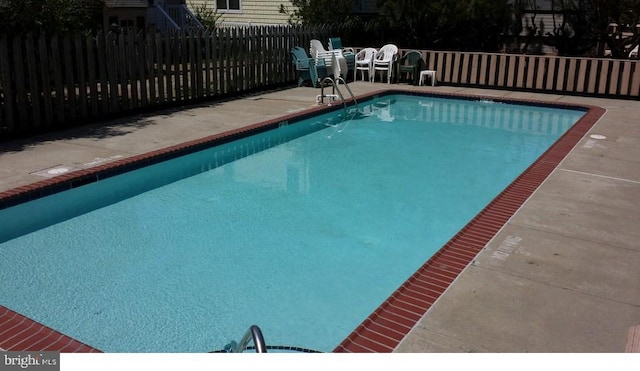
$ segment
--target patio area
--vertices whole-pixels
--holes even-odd
[[[543,102],[570,103],[597,106],[607,110],[604,115],[474,260],[434,304],[394,351],[400,353],[449,352],[523,352],[600,353],[640,352],[640,261],[640,135],[638,116],[640,101],[441,86],[415,86],[400,84],[358,82],[349,85],[356,96],[390,88],[482,97],[496,97]],[[152,151],[312,108],[319,89],[299,87],[254,95],[232,100],[156,112],[0,144],[0,192],[21,187],[78,169],[83,169]]]

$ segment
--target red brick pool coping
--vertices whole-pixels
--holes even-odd
[[[434,97],[465,99],[490,99],[495,101],[565,108],[580,108],[586,111],[585,115],[561,137],[539,158],[406,281],[344,340],[332,351],[338,353],[392,352],[395,348],[450,285],[551,173],[605,112],[603,108],[597,107],[514,100],[503,98],[426,93],[395,90],[385,90],[361,96],[359,100],[396,93]],[[290,121],[301,120],[321,112],[342,108],[335,106],[331,108],[319,107],[238,129],[91,168],[78,171],[13,189],[0,193],[0,209],[9,206],[69,189],[165,160],[277,127]],[[48,327],[5,307],[0,304],[0,349],[12,351],[57,351],[67,353],[80,352],[84,353],[101,351]]]

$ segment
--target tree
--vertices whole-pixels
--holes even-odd
[[[627,58],[630,51],[640,43],[640,36],[638,28],[640,21],[640,0],[593,0],[589,1],[584,1],[590,5],[592,18],[590,23],[591,31],[599,42],[607,45],[611,52],[612,58]],[[601,49],[598,54],[603,54]]]
[[[190,1],[189,6],[194,12],[194,14],[203,26],[209,29],[215,28],[218,21],[221,18],[222,14],[218,13],[216,8],[208,3],[191,3]]]
[[[561,19],[555,24],[551,33],[547,33],[548,43],[556,47],[560,55],[604,55],[605,47],[609,49],[613,58],[627,58],[630,51],[640,43],[640,36],[638,26],[640,19],[640,0],[553,0],[554,10],[562,15]]]
[[[76,32],[100,28],[102,11],[104,5],[103,0],[0,0],[0,33],[21,34],[45,32],[49,33],[56,32]]]
[[[280,13],[289,15],[289,24],[341,24],[349,21],[350,16],[353,4],[353,0],[290,0],[292,5],[292,10],[287,10],[282,3],[280,6]]]
[[[508,21],[507,0],[379,0],[377,4],[380,14],[379,20],[386,23],[392,32],[402,36],[404,45],[412,47],[426,47],[453,50],[495,51],[500,48],[501,38]]]

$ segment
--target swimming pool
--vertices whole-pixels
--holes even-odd
[[[205,175],[214,177],[201,180],[200,187],[211,188],[214,183],[217,190],[225,188],[225,182],[216,183],[217,179],[240,179],[227,192],[231,195],[241,182],[255,186],[252,192],[260,196],[255,199],[244,196],[237,197],[230,207],[223,207],[224,210],[254,210],[249,208],[259,200],[273,198],[276,204],[282,202],[287,198],[294,198],[300,208],[306,210],[305,217],[317,211],[321,217],[317,219],[301,218],[270,206],[259,222],[247,220],[240,225],[253,225],[256,233],[261,236],[261,244],[278,246],[287,251],[287,260],[290,255],[296,256],[296,264],[282,269],[294,272],[300,268],[296,278],[313,270],[320,260],[334,258],[332,271],[323,271],[311,280],[320,282],[318,292],[326,290],[325,297],[335,296],[335,288],[348,285],[351,278],[358,269],[354,264],[340,261],[346,257],[338,254],[347,252],[353,255],[357,263],[367,262],[361,273],[368,278],[368,282],[378,282],[381,278],[373,261],[369,262],[372,252],[385,249],[379,240],[394,241],[391,245],[385,243],[386,248],[414,244],[414,240],[407,242],[403,241],[403,237],[421,234],[413,231],[405,231],[408,215],[414,220],[422,218],[418,212],[422,205],[429,205],[430,215],[440,216],[433,222],[438,223],[446,219],[449,214],[459,214],[466,215],[465,220],[455,227],[449,227],[447,236],[434,238],[437,243],[436,250],[474,215],[519,174],[551,143],[571,125],[572,121],[544,119],[545,125],[540,124],[539,107],[527,107],[526,114],[515,115],[516,119],[505,124],[495,119],[501,117],[500,110],[509,110],[508,105],[494,102],[474,102],[466,101],[440,102],[437,98],[425,97],[417,97],[411,105],[404,107],[397,102],[400,98],[396,96],[396,102],[391,103],[392,97],[385,96],[373,100],[362,106],[362,117],[342,124],[335,122],[338,126],[326,126],[329,117],[321,117],[309,123],[306,135],[293,141],[274,146],[269,142],[280,143],[280,135],[284,133],[289,134],[302,128],[302,123],[290,124],[284,121],[281,128],[269,133],[251,144],[233,143],[236,149],[224,150],[221,155],[240,152],[240,158],[263,148],[265,150],[256,155],[246,157],[236,162],[233,167],[219,166],[227,160],[223,160],[195,165],[200,169],[215,169],[186,178],[193,179]],[[481,170],[480,174],[489,171],[497,179],[502,177],[501,184],[492,195],[487,195],[469,210],[465,209],[474,202],[470,201],[452,211],[447,207],[438,210],[432,200],[418,197],[430,196],[432,192],[422,192],[426,184],[437,179],[449,178],[451,165],[447,162],[470,150],[480,150],[471,157],[485,167],[474,166],[459,173],[467,173],[472,170]],[[251,270],[252,263],[267,263],[253,267],[255,274],[244,275],[231,272],[220,280],[228,281],[233,288],[248,281],[248,286],[259,287],[265,278],[261,275],[281,263],[282,256],[275,260],[272,252],[256,251],[249,253],[245,248],[249,243],[242,243],[245,236],[241,235],[233,239],[232,248],[220,252],[216,259],[222,261],[229,257],[236,257],[247,265],[246,269]],[[398,274],[399,280],[393,283],[381,282],[390,286],[385,288],[381,285],[382,299],[378,298],[376,304],[360,311],[359,317],[343,330],[342,339],[350,331],[397,286],[434,252],[416,256],[417,252],[406,252],[403,249],[402,254],[392,251],[383,260],[389,261],[399,255],[415,265]],[[518,170],[511,174],[504,167],[492,161],[487,152],[497,151],[496,143],[492,143],[488,138],[504,136],[502,145],[530,156],[527,163],[520,164]],[[72,257],[79,251],[85,253],[94,246],[100,246],[96,240],[95,235],[105,235],[110,231],[128,227],[133,223],[121,222],[111,227],[101,225],[105,219],[99,218],[85,226],[73,226],[69,233],[75,236],[83,236],[87,238],[86,247],[73,250]],[[157,210],[154,214],[163,215],[166,204],[172,203],[171,197],[158,200],[143,200],[130,211],[118,211],[115,215],[135,215],[136,221],[149,219],[148,210]],[[184,215],[178,213],[179,217],[172,217],[167,228],[158,229],[143,238],[159,237],[157,245],[163,245],[171,236],[163,232],[174,230],[191,230],[192,225]],[[417,169],[422,173],[429,172],[429,177],[417,186],[404,181],[387,184],[376,179],[394,178],[405,180],[402,176],[389,177],[389,174],[395,174],[404,168]],[[296,240],[298,233],[288,234],[286,229],[278,233],[273,233],[283,222],[290,228],[295,228],[307,221],[295,222],[302,219],[309,219],[311,225],[318,225],[323,227],[321,231],[313,234],[317,237]],[[287,326],[288,330],[283,337],[276,337],[277,331],[267,328],[265,332],[268,342],[271,333],[275,343],[289,343],[329,350],[326,345],[316,345],[308,343],[303,339],[291,339],[291,327],[299,328],[299,326]],[[316,240],[330,241],[329,247],[340,247],[327,256],[315,256],[319,253],[311,248],[303,249],[291,247],[310,243]],[[405,119],[419,116],[436,118],[435,122],[430,129],[437,129],[430,137],[419,137],[420,129],[415,121]],[[373,200],[379,200],[372,214],[379,214],[377,207],[384,207],[386,217],[381,220],[369,219],[369,214],[354,214],[353,209],[365,208]],[[145,252],[135,249],[115,258],[126,259],[137,261],[154,258],[159,251]],[[94,325],[94,329],[105,329],[110,327],[99,323],[94,319],[108,314],[103,309],[98,308],[85,318]],[[271,294],[265,295],[279,297],[286,294],[276,290],[291,287],[290,276],[270,287]],[[77,188],[80,193],[85,193],[82,199],[87,199],[81,206],[88,206],[90,210],[100,205],[89,205],[93,200],[90,196],[97,192],[89,186]],[[455,146],[456,142],[446,142],[447,146],[438,146],[459,131],[469,136],[464,146]],[[399,201],[385,198],[381,192],[381,188],[389,188],[395,193],[407,193],[412,196]],[[225,201],[212,197],[193,203],[188,209],[190,213],[199,207],[214,205]],[[168,269],[160,263],[182,263],[179,255],[162,250],[161,256],[172,258],[161,262],[156,261],[159,266],[146,267]],[[383,152],[391,141],[403,144],[392,152],[398,158],[391,164],[384,162],[389,155]],[[288,161],[298,152],[316,152],[321,154],[320,159]],[[227,340],[237,338],[251,322],[261,323],[248,313],[247,318],[248,322],[242,329],[230,331],[226,335]],[[116,178],[110,178],[104,181],[96,182],[94,186],[100,186],[113,192],[120,180]],[[374,230],[398,231],[398,236],[377,237],[368,230],[368,226],[375,226]],[[231,299],[211,301],[210,305],[196,305],[203,313],[224,301],[223,306],[231,306]],[[285,323],[295,323],[283,308],[270,315]],[[422,138],[419,144],[412,144],[400,134],[405,125],[413,137]],[[48,244],[61,238],[61,232],[53,232],[40,237]],[[511,137],[514,132],[523,132],[530,136],[534,133],[532,143]],[[438,153],[445,153],[445,165],[435,167],[430,160],[436,158]],[[476,175],[469,178],[473,180],[472,187],[476,194],[484,180]],[[194,283],[186,279],[182,281],[206,293],[209,287],[199,284],[196,277]],[[185,175],[195,174],[199,171],[185,170],[184,167],[194,162],[190,160],[176,167]],[[192,192],[178,191],[179,204],[184,205]],[[309,193],[316,190],[323,197],[313,196],[315,201],[308,206],[302,202],[308,201]],[[188,343],[197,343],[196,336],[192,336],[197,329],[186,330]],[[321,140],[315,146],[309,143],[301,144],[297,140],[306,140],[316,136]],[[322,313],[313,315],[309,315],[302,323],[322,320]],[[111,289],[98,290],[98,298],[110,298]],[[102,257],[97,264],[89,265],[91,273],[96,274],[95,267],[110,259]],[[266,160],[260,156],[269,153],[274,154],[279,161]],[[326,320],[335,322],[335,312],[326,311]],[[305,282],[300,289],[300,295],[308,294],[309,285]],[[377,166],[373,169],[369,169],[364,173],[357,173],[364,169],[368,161]],[[381,131],[369,132],[373,124],[367,120],[375,117],[373,125],[378,125]],[[453,174],[452,184],[464,182],[465,178],[455,178],[461,174]],[[216,347],[211,339],[203,339],[201,344],[207,343],[208,349]],[[177,307],[172,303],[165,308],[154,309],[170,312]],[[481,111],[490,112],[496,117],[483,119]],[[544,138],[541,132],[541,126],[546,126],[544,132],[551,131],[551,136]],[[336,165],[346,165],[346,169],[336,175]],[[166,332],[172,322],[161,323],[161,330]],[[440,132],[441,126],[453,127],[453,132]],[[157,168],[148,170],[165,176],[166,171]],[[169,179],[165,181],[171,185],[183,182],[182,180]],[[134,189],[135,180],[122,188],[126,190]],[[114,198],[138,199],[138,196],[123,195]],[[355,206],[345,207],[345,199],[353,200]],[[416,155],[418,148],[435,151]],[[56,256],[47,256],[45,262],[54,263]],[[387,273],[392,274],[394,269],[400,269],[395,266],[385,268]],[[375,142],[384,143],[373,147],[360,147],[364,144],[370,145]],[[107,201],[108,208],[121,203],[113,201]],[[75,266],[66,275],[79,274]],[[154,186],[145,194],[151,194],[160,189]],[[366,187],[373,182],[377,188],[368,191]],[[254,211],[238,214],[242,216],[258,214]],[[305,301],[315,307],[319,301],[309,300]],[[210,327],[207,332],[226,332]],[[232,299],[248,304],[243,298],[232,297]],[[444,204],[457,204],[454,197]],[[191,314],[186,318],[191,321],[199,316]],[[56,275],[60,267],[55,267],[50,276]],[[122,332],[132,327],[125,322]],[[84,211],[80,211],[79,216],[72,219],[84,218]],[[233,218],[237,215],[225,215],[221,219]],[[226,234],[233,228],[229,226],[222,231]],[[147,186],[143,176],[138,182]],[[354,191],[345,185],[357,185]],[[343,232],[353,227],[357,232]],[[348,292],[357,292],[358,288],[350,288]],[[437,224],[435,229],[447,229]],[[357,308],[349,308],[349,311],[358,312]],[[169,292],[164,287],[160,286],[162,292]],[[332,208],[324,209],[325,204],[329,204]],[[100,348],[109,351],[109,347],[99,346]],[[109,251],[116,250],[118,246],[107,249]],[[122,264],[113,264],[119,266],[112,269],[120,269]],[[170,272],[177,271],[172,267],[168,267]],[[171,224],[185,220],[184,224]],[[357,183],[358,180],[366,180],[363,184]],[[93,345],[100,345],[96,342],[87,341]],[[330,200],[332,202],[319,202],[318,200]],[[199,348],[191,351],[201,351],[206,349]],[[529,153],[529,149],[535,149],[534,153]],[[452,187],[441,187],[452,191]],[[141,297],[138,292],[133,298]],[[579,116],[585,112],[573,113]],[[137,300],[123,300],[130,303]],[[25,314],[29,310],[19,310]],[[140,326],[153,326],[153,323]],[[54,325],[56,329],[64,326]],[[279,198],[283,193],[288,196]],[[526,120],[528,116],[535,120]],[[275,139],[266,139],[273,135]],[[339,270],[343,262],[343,271]],[[140,299],[140,303],[144,304],[144,299]],[[307,310],[298,310],[295,312],[304,312]],[[163,351],[175,351],[170,348]],[[73,300],[73,295],[66,299]],[[341,218],[342,213],[348,217]],[[447,110],[441,107],[446,104]],[[279,221],[274,224],[268,224],[274,221]],[[257,307],[262,308],[259,301]],[[344,309],[346,305],[338,305]],[[342,319],[344,313],[339,312]],[[61,300],[62,304],[69,301]],[[143,341],[145,346],[149,341]],[[351,136],[356,134],[365,136]],[[332,278],[337,282],[330,282]],[[68,333],[72,331],[62,331]]]

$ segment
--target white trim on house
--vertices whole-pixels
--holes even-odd
[[[229,13],[234,14],[243,13],[243,7],[242,0],[237,0],[238,2],[238,9],[229,9],[229,3],[235,0],[215,0],[215,9],[219,12],[225,14]],[[224,8],[218,8],[219,2],[224,2],[226,3],[226,7]]]

